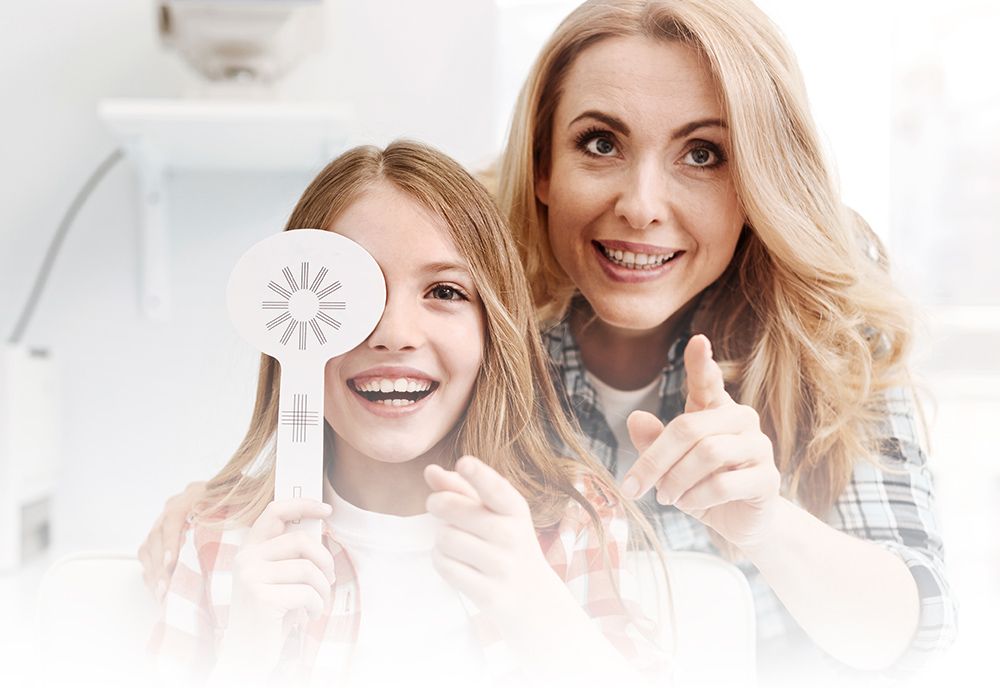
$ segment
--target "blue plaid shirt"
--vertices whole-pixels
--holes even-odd
[[[914,420],[914,406],[907,392],[899,391],[888,395],[884,419],[881,463],[892,468],[887,471],[870,462],[859,461],[846,488],[824,520],[831,526],[850,535],[871,541],[899,555],[908,566],[917,584],[921,601],[919,628],[908,650],[894,668],[905,671],[918,667],[932,654],[949,646],[954,641],[956,608],[944,575],[943,546],[934,512],[933,483]],[[579,347],[571,334],[568,317],[543,334],[566,410],[576,418],[585,434],[584,445],[615,474],[618,444],[602,411],[596,391],[587,379]],[[849,671],[821,653],[806,636],[753,565],[744,561],[736,562],[747,577],[755,599],[760,660],[763,670],[771,658],[782,664],[790,660],[788,650],[814,656],[840,675]],[[710,539],[708,527],[671,506],[659,506],[650,490],[642,502],[668,550],[689,550],[721,554]],[[665,424],[683,412],[685,402],[683,353],[691,332],[686,333],[671,345],[659,387],[659,417]]]

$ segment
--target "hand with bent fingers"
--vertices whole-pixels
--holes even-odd
[[[624,479],[623,492],[637,499],[654,487],[660,504],[670,504],[699,520],[738,548],[756,544],[765,539],[771,520],[771,508],[777,503],[781,478],[775,464],[771,441],[761,430],[758,414],[751,407],[736,403],[724,389],[722,371],[713,359],[709,340],[703,335],[697,335],[688,342],[684,355],[688,389],[685,412],[664,426],[655,415],[642,411],[634,411],[627,420],[630,437],[641,454]]]
[[[425,480],[434,492],[427,498],[427,510],[444,522],[432,556],[435,568],[447,582],[471,600],[496,626],[512,654],[533,685],[638,685],[642,678],[597,625],[549,563],[538,540],[527,501],[504,477],[475,457],[465,456],[458,460],[454,473],[434,464],[425,468]],[[605,606],[597,614],[614,613]]]
[[[234,560],[232,601],[228,623],[220,654],[220,663],[231,665],[239,662],[243,672],[248,670],[248,662],[263,672],[272,670],[277,664],[284,641],[291,627],[290,620],[304,611],[311,619],[320,616],[330,603],[334,578],[334,564],[332,555],[313,535],[303,531],[287,531],[287,524],[304,519],[319,519],[330,514],[330,506],[321,502],[305,499],[288,499],[271,502],[256,520]]]
[[[500,474],[477,458],[466,455],[458,460],[454,472],[433,464],[425,468],[425,480],[434,492],[427,499],[427,510],[444,522],[432,553],[434,567],[446,581],[466,596],[482,611],[500,622],[523,622],[524,617],[545,609],[548,596],[553,602],[567,595],[565,586],[545,559],[534,528],[529,507],[523,496]]]
[[[206,493],[206,482],[192,482],[180,493],[169,498],[164,506],[164,510],[155,523],[137,552],[137,556],[142,566],[144,580],[148,588],[162,601],[168,582],[176,565],[177,556],[183,540],[183,535],[188,516]]]

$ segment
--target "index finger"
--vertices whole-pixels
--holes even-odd
[[[622,484],[622,492],[626,497],[634,499],[639,498],[668,475],[696,446],[710,437],[731,436],[741,432],[749,409],[733,402],[716,408],[681,414],[671,421],[649,447],[644,450],[629,469]]]
[[[332,508],[327,504],[318,500],[301,498],[275,500],[269,503],[258,517],[251,528],[247,538],[247,543],[257,543],[266,541],[285,533],[287,524],[297,522],[303,519],[320,519],[330,515]]]
[[[521,494],[511,485],[509,481],[479,459],[473,456],[462,456],[456,464],[456,471],[476,490],[482,503],[490,510],[498,514],[514,516],[520,515],[528,510],[527,503]]]
[[[691,338],[685,348],[684,357],[687,385],[687,396],[685,412],[696,411],[718,407],[731,399],[725,390],[722,370],[712,356],[712,348],[709,339],[702,333]]]
[[[434,492],[451,491],[462,495],[478,502],[479,497],[476,491],[457,473],[446,469],[439,465],[431,463],[424,470],[424,480]]]

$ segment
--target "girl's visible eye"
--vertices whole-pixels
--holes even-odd
[[[721,149],[717,145],[706,142],[696,142],[694,146],[686,153],[683,159],[685,164],[698,168],[714,168],[719,166],[724,163],[726,159]]]
[[[428,295],[430,298],[447,301],[468,301],[469,299],[467,294],[456,286],[447,284],[436,284],[429,290]]]
[[[586,154],[593,157],[609,157],[617,153],[617,148],[613,134],[608,131],[595,128],[591,128],[586,130],[576,137],[576,147]]]

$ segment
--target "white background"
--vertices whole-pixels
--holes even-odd
[[[1000,108],[992,44],[1000,13],[995,2],[966,0],[941,7],[929,2],[842,0],[836,3],[763,0],[759,3],[783,29],[800,59],[818,124],[838,165],[844,196],[888,242],[897,274],[926,313],[917,360],[930,400],[933,459],[953,581],[963,603],[963,636],[940,677],[985,664],[987,630],[996,623],[1000,553],[993,529],[1000,521],[1000,481],[993,429],[1000,414],[1000,291],[990,269],[1000,243],[996,213],[1000,173]],[[62,449],[56,490],[53,555],[87,548],[135,550],[167,497],[193,479],[209,477],[228,458],[247,427],[257,359],[230,330],[223,307],[223,288],[233,262],[253,239],[279,229],[311,173],[177,171],[168,179],[172,316],[167,322],[150,322],[138,312],[136,171],[126,161],[99,186],[72,228],[25,342],[50,349],[59,365],[59,415],[53,428]],[[97,118],[97,103],[107,97],[180,97],[199,89],[197,77],[157,41],[153,3],[134,0],[34,0],[0,7],[0,334],[7,339],[62,212],[85,178],[117,144]],[[422,139],[476,168],[498,152],[518,86],[539,44],[575,2],[531,0],[329,0],[325,11],[327,48],[293,72],[280,91],[290,100],[331,100],[350,104],[357,114],[357,142],[384,143],[399,135]],[[40,563],[0,578],[0,660],[17,657]]]

